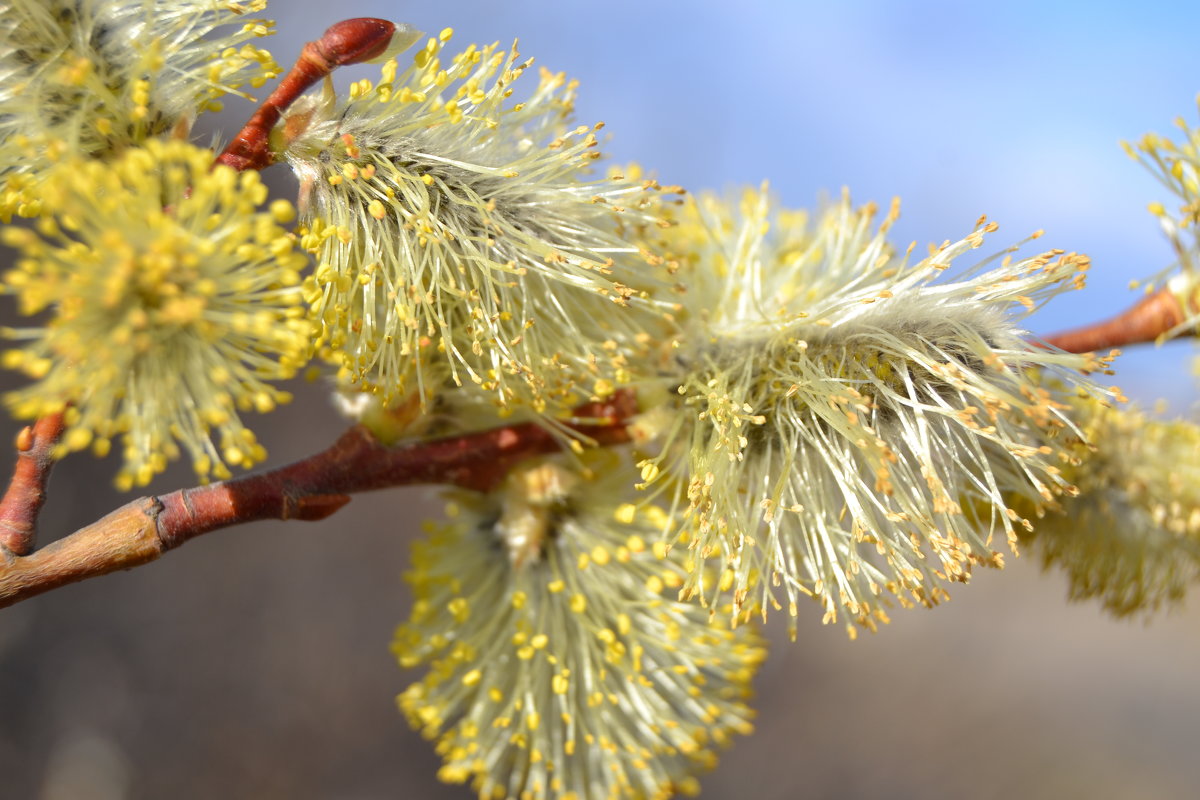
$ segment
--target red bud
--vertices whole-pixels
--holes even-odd
[[[323,56],[327,59],[331,67],[359,63],[371,60],[386,52],[396,28],[395,24],[386,20],[374,18],[355,18],[336,23],[327,29],[317,43]]]

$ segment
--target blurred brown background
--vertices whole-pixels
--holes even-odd
[[[148,566],[57,591],[0,612],[0,797],[62,800],[136,798],[468,798],[469,790],[437,784],[433,750],[404,724],[392,699],[414,676],[401,673],[388,652],[391,631],[406,616],[410,597],[400,578],[418,521],[438,508],[425,491],[397,490],[360,497],[326,524],[263,523],[210,534]],[[1066,605],[1064,580],[1056,574],[1043,576],[1030,559],[1015,559],[1003,573],[983,573],[936,611],[897,612],[890,628],[850,643],[839,629],[821,627],[815,607],[800,619],[799,642],[790,645],[776,619],[773,652],[757,682],[761,714],[755,736],[738,741],[703,784],[707,798],[1168,798],[1192,798],[1200,785],[1200,611],[1184,610],[1144,624],[1114,622],[1091,605]],[[608,17],[536,3],[505,10],[465,1],[434,8],[375,2],[341,4],[340,14],[379,14],[413,21],[430,31],[455,24],[461,43],[523,35],[524,49],[557,68],[595,74],[584,82],[582,120],[654,111],[654,103],[622,104],[623,94],[656,85],[665,107],[703,120],[686,132],[656,120],[624,122],[619,157],[694,159],[696,176],[664,175],[666,181],[715,186],[769,176],[797,204],[856,175],[829,179],[821,169],[878,171],[874,161],[902,166],[926,156],[952,163],[959,153],[939,135],[970,142],[987,131],[930,125],[927,149],[890,153],[886,128],[857,139],[851,95],[840,112],[785,97],[780,113],[801,107],[814,130],[858,148],[856,161],[820,150],[746,165],[763,148],[727,146],[733,120],[751,106],[765,130],[778,125],[785,145],[807,134],[733,91],[719,105],[680,107],[679,86],[707,92],[724,72],[771,95],[834,80],[763,72],[741,77],[729,63],[757,45],[737,36],[742,10],[722,28],[725,7],[701,3],[656,28],[637,15],[659,13],[657,4],[617,3]],[[1119,231],[1068,196],[1031,192],[1009,207],[1004,179],[1020,170],[1001,161],[995,176],[968,180],[930,168],[928,185],[940,197],[962,197],[954,227],[919,226],[921,241],[964,232],[982,209],[1023,226],[1026,211],[1056,231],[1081,226],[1072,245],[1092,252],[1100,268],[1121,262],[1116,284],[1168,261],[1165,246],[1133,264],[1104,252],[1110,237],[1153,236],[1140,218]],[[130,499],[110,490],[113,464],[78,455],[58,466],[42,525],[44,543],[83,525]],[[930,4],[912,19],[854,17],[861,41],[822,17],[793,24],[798,44],[788,57],[827,40],[856,58],[898,36],[916,52],[923,23],[957,32],[980,30],[944,5]],[[325,446],[342,428],[319,387],[299,385],[296,403],[265,419],[260,431],[276,465]],[[271,45],[281,62],[338,16],[326,3],[275,0],[282,38]],[[1104,17],[1064,20],[1019,2],[995,23],[1015,31],[1012,47],[1039,49],[1037,21],[1065,35]],[[1188,389],[1177,365],[1188,350],[1176,348],[1165,379],[1131,362],[1122,379],[1152,400],[1166,383]],[[652,46],[687,65],[645,81],[603,78],[634,63]],[[1163,99],[1164,116],[1126,117],[1122,135],[1133,136],[1182,112],[1200,80],[1193,69],[1190,91]],[[1000,90],[1009,64],[995,47],[996,69],[963,58],[962,78]],[[893,173],[890,186],[858,188],[864,201],[929,188]],[[1049,54],[1022,91],[1073,70],[1069,49],[1057,62]],[[1136,192],[1115,193],[1114,213],[1129,215],[1154,198],[1148,183]],[[15,423],[0,422],[0,474],[8,474]],[[1041,129],[1029,136],[1086,151],[1072,131]],[[1120,96],[1088,95],[1097,107],[1113,107],[1125,96],[1155,97],[1106,82]],[[188,471],[176,468],[153,486],[164,492],[192,482]],[[1030,150],[1024,181],[1046,180],[1047,163]],[[941,105],[962,98],[943,84],[922,89]],[[1113,19],[1131,42],[1143,34],[1137,20]],[[637,152],[657,137],[682,143],[679,148]],[[1132,71],[1136,55],[1114,46],[1111,56]],[[975,194],[997,197],[1000,207],[975,207]],[[0,324],[10,324],[13,307],[0,297]],[[600,59],[597,40],[622,50]],[[246,113],[244,106],[228,115],[227,129]],[[1095,128],[1108,118],[1098,115],[1079,124]],[[1162,36],[1195,29],[1178,23]],[[1081,187],[1093,173],[1074,171]],[[1072,313],[1098,313],[1085,302]],[[1087,197],[1109,196],[1085,186]],[[909,202],[921,222],[922,204]]]
[[[0,797],[56,800],[138,798],[468,798],[470,791],[436,783],[433,749],[405,726],[392,700],[412,677],[398,670],[386,648],[393,628],[407,613],[409,597],[400,579],[416,521],[436,508],[421,490],[397,490],[362,496],[326,524],[262,523],[207,535],[145,567],[65,588],[0,612]],[[756,735],[738,741],[704,783],[704,797],[819,798],[1188,798],[1200,783],[1200,766],[1194,752],[1200,731],[1200,619],[1194,611],[1161,617],[1149,626],[1111,621],[1090,605],[1066,605],[1061,577],[1040,575],[1031,560],[1019,559],[1002,573],[982,573],[941,609],[898,613],[883,632],[850,643],[839,629],[822,627],[815,606],[801,617],[798,643],[787,643],[781,619],[772,625],[774,649],[757,682],[760,716]],[[78,457],[59,465],[43,524],[46,540],[80,526],[125,501],[108,489],[109,465]],[[280,461],[302,455],[338,432],[340,423],[325,412],[316,424],[303,406],[323,408],[317,395],[274,415],[269,442]],[[188,476],[176,472],[158,485],[164,490],[184,484]]]

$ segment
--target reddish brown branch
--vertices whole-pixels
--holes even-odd
[[[0,505],[0,547],[17,556],[23,556],[32,551],[35,543],[37,519],[46,497],[46,490],[54,462],[52,452],[62,435],[65,426],[62,413],[43,417],[21,430],[16,441],[17,459],[12,478]]]
[[[395,25],[385,20],[372,18],[357,18],[339,22],[327,29],[320,39],[306,44],[295,64],[217,159],[217,163],[227,164],[237,170],[260,170],[270,165],[273,160],[269,145],[270,132],[286,109],[307,90],[338,67],[370,60],[385,52],[395,31]]]
[[[0,608],[66,584],[147,563],[196,536],[225,527],[262,519],[322,520],[345,505],[353,493],[398,486],[424,484],[451,484],[482,491],[495,487],[518,461],[559,450],[562,440],[536,424],[524,424],[390,448],[380,445],[364,428],[351,428],[329,449],[285,467],[216,484],[177,491],[160,497],[139,499],[59,541],[25,557],[7,554],[0,569]],[[571,426],[601,447],[629,441],[624,422],[636,409],[629,393],[618,393],[610,402],[585,406],[576,412],[589,423]]]
[[[370,60],[384,53],[391,42],[397,26],[383,19],[358,18],[337,23],[326,30],[320,39],[305,45],[297,62],[217,160],[238,170],[265,168],[272,160],[269,145],[270,132],[288,106],[306,90],[337,67]],[[12,557],[25,557],[34,547],[37,518],[45,499],[46,487],[53,464],[51,452],[63,432],[62,414],[42,418],[21,432],[17,441],[18,458],[13,477],[0,506],[0,552],[12,565]],[[318,508],[329,508],[323,513],[330,513],[345,502],[334,499],[319,500],[315,497],[304,499],[307,509],[297,509],[293,516],[312,518]]]
[[[1183,304],[1175,294],[1165,288],[1146,297],[1124,312],[1106,321],[1046,337],[1046,342],[1069,352],[1078,353],[1098,351],[1153,341],[1185,322],[1189,315]]]

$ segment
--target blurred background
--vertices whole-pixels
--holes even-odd
[[[457,45],[520,38],[522,52],[581,80],[579,120],[607,122],[609,156],[653,168],[664,182],[718,190],[768,179],[783,202],[801,207],[848,185],[857,201],[904,199],[897,243],[957,240],[985,213],[1000,223],[993,250],[1045,228],[1043,244],[1091,254],[1090,290],[1060,298],[1032,320],[1045,333],[1114,313],[1135,299],[1126,284],[1168,266],[1171,252],[1145,206],[1167,195],[1118,146],[1150,130],[1167,133],[1177,115],[1195,123],[1200,76],[1200,6],[1193,3],[955,3],[609,2],[604,4],[273,0],[280,35],[267,45],[288,65],[303,43],[343,16],[383,16],[433,32],[453,26]],[[0,796],[16,798],[468,798],[469,790],[436,783],[436,756],[395,710],[393,697],[417,675],[401,673],[387,650],[392,630],[407,614],[410,596],[401,579],[418,520],[437,511],[432,491],[396,490],[361,497],[325,524],[258,524],[205,536],[151,565],[66,588],[0,612]],[[756,684],[761,712],[756,735],[738,741],[703,783],[706,798],[1123,798],[1193,798],[1200,783],[1199,600],[1150,622],[1116,622],[1089,604],[1067,605],[1065,580],[1024,557],[1000,573],[981,573],[937,610],[900,612],[883,632],[850,643],[840,628],[822,627],[816,607],[801,616],[798,642],[788,644],[780,618],[770,626],[774,650]],[[110,489],[114,465],[79,455],[59,465],[42,523],[43,542],[76,529],[130,499]],[[1128,353],[1116,381],[1138,402],[1170,401],[1169,413],[1191,415],[1196,395],[1190,342]],[[297,386],[298,400],[258,427],[277,465],[323,448],[342,428],[319,387]],[[217,125],[232,133],[251,107],[233,102]],[[154,484],[159,493],[192,483],[189,472],[176,469]],[[280,192],[294,191],[281,167],[268,171]],[[0,441],[9,443],[19,426],[3,421]],[[374,71],[363,67],[338,76],[341,84]],[[0,448],[0,474],[7,474],[13,453]]]

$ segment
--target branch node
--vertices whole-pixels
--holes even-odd
[[[318,521],[329,517],[350,502],[351,496],[344,494],[319,494],[303,496],[296,498],[290,498],[283,519],[296,519],[306,521]]]
[[[0,607],[66,584],[146,563],[195,537],[217,529],[264,519],[294,519],[310,521],[325,519],[347,504],[353,493],[414,484],[451,484],[484,492],[495,487],[518,461],[563,449],[564,438],[535,423],[524,423],[501,428],[388,447],[380,443],[362,425],[349,429],[328,449],[288,466],[219,483],[180,490],[157,497],[138,499],[104,518],[28,556],[0,546]],[[626,420],[638,409],[631,391],[579,407],[565,423],[598,447],[629,442]],[[43,438],[40,420],[33,428],[34,445],[19,458],[32,462],[34,453],[47,453],[58,436]]]

